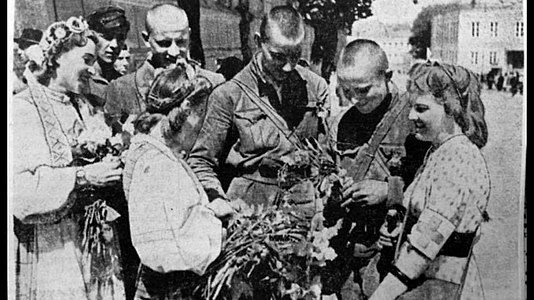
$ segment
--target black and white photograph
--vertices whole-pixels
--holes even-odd
[[[8,0],[7,106],[8,216],[7,256],[8,299],[27,300],[420,300],[527,300],[526,165],[526,0]]]

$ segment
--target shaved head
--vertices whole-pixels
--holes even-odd
[[[367,114],[375,111],[384,100],[389,93],[389,86],[392,73],[388,71],[388,60],[385,53],[376,42],[370,40],[358,39],[349,43],[344,49],[338,64],[337,74],[338,84],[341,89],[340,96],[356,107],[362,114]]]
[[[380,75],[385,75],[385,74],[389,67],[388,60],[386,54],[377,43],[371,40],[362,39],[358,39],[349,43],[344,49],[338,65],[338,69],[340,72],[358,69],[371,74]]]
[[[264,16],[260,25],[260,34],[264,41],[269,41],[274,30],[276,34],[280,33],[280,35],[290,40],[303,40],[305,32],[303,20],[298,12],[292,6],[275,6],[268,14]]]
[[[147,13],[145,21],[145,28],[147,33],[150,34],[154,31],[164,31],[168,28],[182,28],[184,29],[189,27],[188,19],[187,15],[183,9],[173,4],[168,3],[166,4],[159,4],[152,7]]]
[[[189,58],[190,32],[188,18],[184,10],[173,4],[158,4],[149,9],[147,13],[145,22],[146,30],[141,33],[146,43],[151,49],[152,55],[150,62],[155,68],[165,68],[175,64],[180,60],[187,61]]]

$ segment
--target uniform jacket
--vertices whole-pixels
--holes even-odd
[[[196,143],[193,148],[188,161],[212,199],[218,197],[227,198],[216,175],[215,170],[226,158],[227,153],[230,152],[229,162],[237,168],[238,176],[229,187],[233,197],[247,201],[253,198],[272,198],[276,190],[276,184],[272,179],[258,174],[258,166],[268,158],[277,159],[295,150],[295,146],[285,134],[292,131],[299,138],[317,137],[319,125],[318,108],[328,106],[326,81],[312,72],[299,66],[289,76],[287,90],[277,90],[265,77],[260,65],[259,54],[256,54],[251,62],[231,80],[214,89],[208,100],[208,108],[204,124]],[[255,95],[275,113],[284,130],[279,129],[265,112],[250,99]],[[245,87],[240,87],[236,80]],[[256,183],[253,187],[252,182]]]

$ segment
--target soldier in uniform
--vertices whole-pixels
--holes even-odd
[[[282,157],[295,152],[300,141],[307,138],[318,138],[322,128],[318,111],[327,104],[327,82],[316,74],[297,65],[302,49],[305,33],[303,20],[296,10],[289,6],[276,6],[263,19],[256,40],[259,50],[248,65],[230,80],[215,88],[208,101],[207,115],[199,137],[193,148],[188,161],[208,193],[211,201],[224,203],[228,200],[240,199],[249,205],[273,205],[283,191],[278,185],[277,179],[278,171],[283,164]],[[229,161],[237,170],[238,174],[231,182],[227,192],[222,189],[221,181],[217,178],[216,170],[228,154],[230,151]],[[308,197],[302,199],[297,197],[311,191],[313,196],[313,187],[302,185],[301,193],[294,189],[294,203],[312,216],[316,211],[314,200]]]
[[[346,170],[348,179],[343,185],[341,202],[329,201],[324,210],[325,226],[331,226],[343,218],[343,225],[338,234],[329,242],[339,256],[333,261],[328,262],[322,273],[323,289],[324,294],[336,293],[340,298],[342,288],[352,272],[355,282],[362,285],[361,273],[369,263],[371,258],[379,252],[376,243],[379,237],[379,229],[383,222],[388,208],[401,203],[405,182],[410,182],[425,153],[429,146],[427,142],[418,142],[410,133],[408,118],[409,107],[407,98],[399,95],[398,89],[392,81],[386,54],[373,40],[359,39],[348,44],[344,49],[338,67],[337,77],[338,83],[338,93],[344,102],[351,104],[343,108],[340,113],[328,120],[329,137],[327,145],[338,166]]]
[[[395,261],[390,267],[388,273],[370,299],[479,299],[483,299],[479,275],[474,261],[471,257],[480,224],[487,219],[486,209],[490,192],[490,182],[488,169],[480,150],[487,142],[488,131],[484,117],[484,106],[480,98],[481,85],[474,73],[462,67],[427,63],[417,65],[410,71],[408,85],[412,103],[409,119],[415,123],[417,139],[431,142],[432,146],[425,157],[423,165],[404,194],[403,204],[407,213]],[[394,230],[391,234],[381,228],[380,246],[392,246],[394,238],[401,230]]]

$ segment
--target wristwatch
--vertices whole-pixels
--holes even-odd
[[[76,171],[76,184],[79,186],[83,186],[88,184],[88,182],[86,178],[86,174],[84,169],[83,167],[79,167]]]

